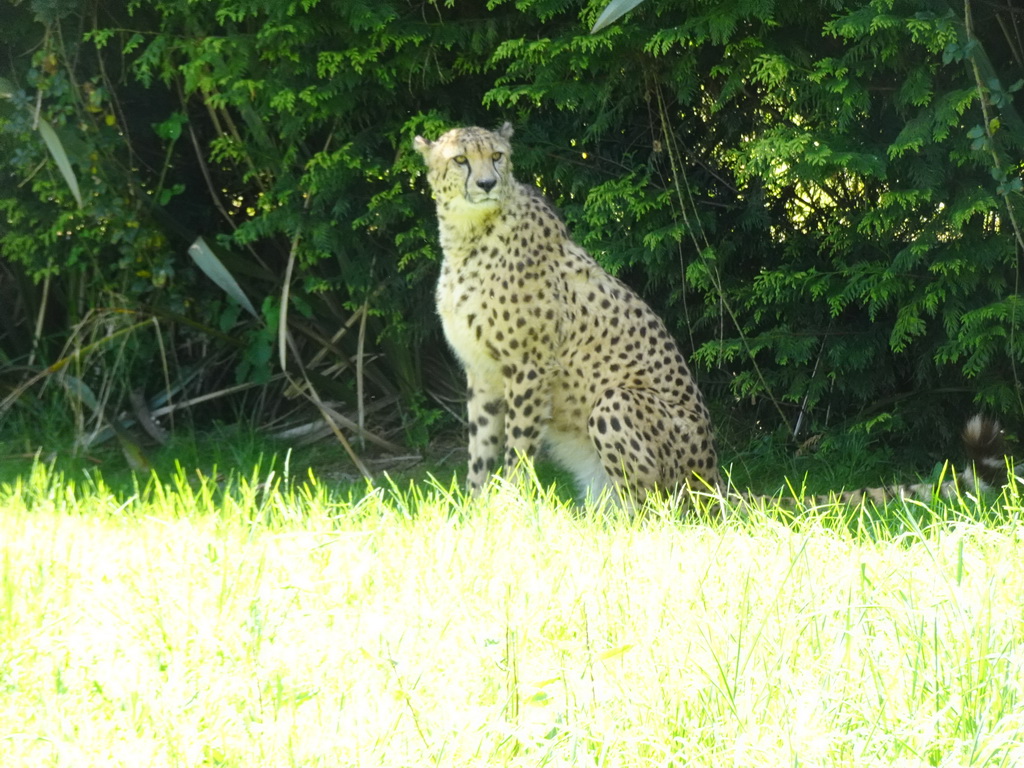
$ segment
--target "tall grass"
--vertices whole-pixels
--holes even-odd
[[[864,513],[809,509],[790,524],[758,512],[716,523],[651,516],[638,523],[574,509],[538,489],[501,488],[475,501],[444,485],[376,488],[341,497],[313,479],[261,471],[219,482],[182,471],[169,480],[140,481],[129,495],[112,492],[97,475],[83,484],[39,464],[21,480],[0,486],[0,763],[4,766],[760,766],[1010,766],[1024,764],[1024,555],[1018,498],[935,509],[900,506],[864,525]]]

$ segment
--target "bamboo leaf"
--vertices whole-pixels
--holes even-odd
[[[644,0],[611,0],[599,16],[591,30],[591,34],[594,34],[608,26],[616,21],[625,14],[640,4]]]
[[[65,372],[62,377],[66,389],[73,394],[94,413],[100,413],[100,406],[97,397],[90,387],[82,380]]]
[[[84,207],[76,176],[61,142],[55,131],[48,122],[41,118],[38,122],[38,129],[42,138],[70,189],[80,209]]]
[[[199,236],[188,249],[189,254],[203,272],[243,308],[258,319],[260,316],[236,280],[206,243],[203,237]]]

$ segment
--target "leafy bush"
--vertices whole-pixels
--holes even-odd
[[[2,101],[0,144],[9,173],[0,201],[9,221],[0,238],[5,290],[20,297],[2,321],[9,379],[68,358],[84,320],[123,314],[154,330],[121,349],[122,372],[105,401],[118,405],[132,388],[195,395],[242,383],[268,420],[298,391],[364,416],[374,403],[401,403],[405,435],[424,440],[436,406],[425,398],[444,355],[431,300],[438,254],[431,203],[409,142],[416,133],[434,136],[453,124],[517,124],[517,174],[539,184],[559,205],[580,242],[648,297],[690,350],[705,390],[744,424],[793,432],[826,427],[955,429],[961,413],[980,404],[1004,414],[1020,413],[1018,303],[1022,124],[1012,102],[1021,78],[1020,10],[900,0],[742,3],[701,0],[650,1],[594,35],[588,31],[605,3],[540,0],[440,3],[409,0],[311,0],[289,3],[163,1],[112,8],[95,0],[41,0],[14,6],[2,35],[14,54],[3,67],[11,98]],[[199,235],[258,310],[252,317],[187,254]],[[80,186],[81,207],[39,130],[50,124]],[[105,366],[83,365],[80,381],[98,391]],[[284,339],[289,377],[280,374]]]

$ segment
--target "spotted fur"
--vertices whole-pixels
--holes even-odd
[[[555,459],[574,474],[583,494],[594,496],[608,489],[621,495],[624,489],[641,497],[653,489],[718,489],[720,478],[709,414],[682,353],[660,318],[631,289],[605,271],[571,237],[556,211],[535,188],[515,180],[512,171],[511,125],[494,132],[476,127],[452,129],[433,142],[417,137],[413,145],[423,157],[436,204],[444,260],[436,292],[437,307],[447,339],[465,368],[468,386],[469,461],[468,486],[478,491],[500,463],[511,474],[523,456],[532,457],[543,443]],[[996,446],[989,428],[979,420],[968,441],[979,450],[973,460],[988,469]],[[850,499],[889,497],[901,489],[867,489],[849,494]]]

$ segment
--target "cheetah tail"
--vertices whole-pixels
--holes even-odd
[[[814,505],[824,505],[839,501],[846,504],[870,503],[877,506],[899,498],[930,498],[937,493],[944,498],[954,497],[961,488],[973,490],[1003,487],[1008,482],[1007,465],[1008,446],[998,422],[977,414],[966,423],[962,437],[968,461],[967,467],[953,479],[945,481],[938,489],[933,483],[919,483],[904,485],[864,488],[809,497]],[[801,505],[806,506],[807,501],[783,496],[762,496],[733,492],[726,494],[739,508],[761,506],[766,503],[779,504],[785,508],[797,508]]]
[[[1001,488],[1007,481],[1007,468],[1006,457],[1009,453],[1005,438],[998,422],[980,415],[973,416],[966,424],[961,435],[968,460],[968,466],[961,475],[966,485],[973,487],[976,481],[983,487]]]

